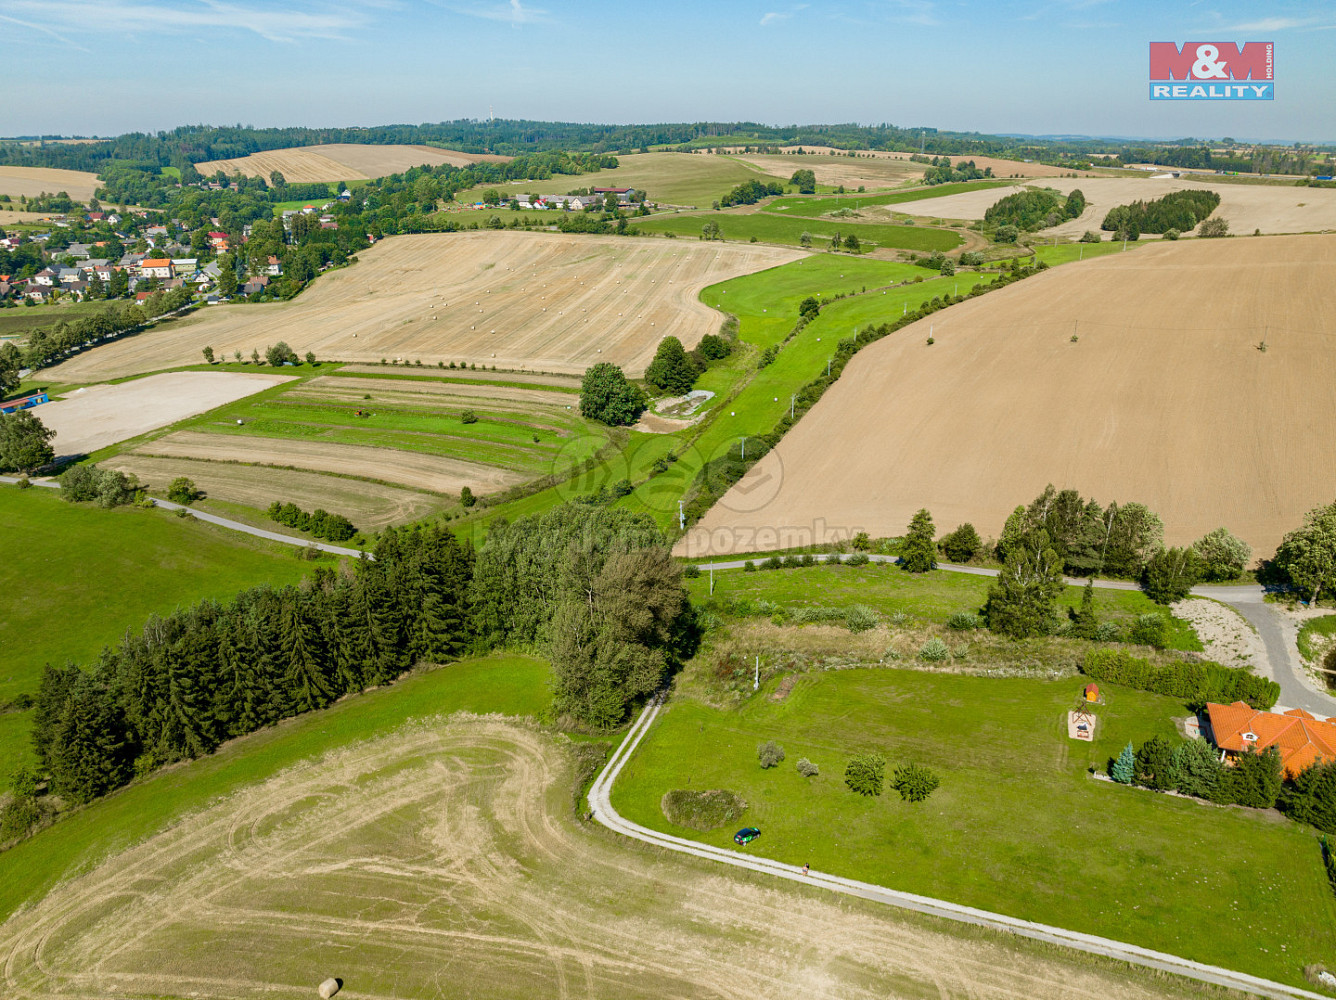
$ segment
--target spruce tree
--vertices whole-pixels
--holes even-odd
[[[130,777],[130,751],[125,742],[124,720],[116,710],[112,699],[105,687],[86,674],[81,673],[72,684],[54,733],[52,744],[54,753],[49,763],[53,791],[74,802],[85,803],[125,783]]]
[[[1131,784],[1135,776],[1135,769],[1136,759],[1133,744],[1129,741],[1111,767],[1110,775],[1114,781],[1125,784]]]
[[[912,517],[901,551],[901,563],[906,570],[913,573],[924,573],[936,568],[935,530],[931,514],[925,509],[921,509]]]
[[[1099,624],[1094,607],[1093,580],[1088,580],[1083,590],[1080,608],[1073,616],[1073,624],[1072,635],[1077,638],[1089,640],[1093,640],[1096,636]]]

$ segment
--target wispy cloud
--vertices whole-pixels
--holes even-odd
[[[11,16],[0,14],[1,21],[44,34],[64,44],[85,52],[92,51],[46,26],[39,23],[25,21]]]
[[[150,0],[7,0],[8,13],[38,20],[28,26],[62,37],[53,29],[41,25],[55,25],[76,36],[87,34],[128,34],[196,31],[202,29],[231,29],[255,34],[271,41],[290,42],[320,38],[326,39],[347,37],[351,31],[365,23],[366,17],[355,7],[328,4],[312,9],[283,9],[276,5],[251,5],[220,0],[204,0],[183,4],[172,4]],[[6,21],[25,23],[19,17],[5,16]]]
[[[1239,32],[1267,32],[1280,31],[1298,28],[1329,27],[1331,25],[1319,25],[1320,18],[1302,18],[1272,17],[1211,29],[1216,31]]]
[[[785,11],[773,11],[765,13],[761,18],[759,23],[762,27],[774,24],[790,19],[797,13],[806,9],[809,5],[805,3],[796,5]]]
[[[506,23],[516,26],[548,20],[548,11],[523,5],[520,0],[509,0],[505,4],[465,5],[445,4],[449,9],[459,14]]]

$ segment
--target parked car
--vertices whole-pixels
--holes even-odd
[[[747,827],[738,831],[733,838],[735,843],[740,846],[745,846],[760,836],[761,831],[757,828],[753,827]]]

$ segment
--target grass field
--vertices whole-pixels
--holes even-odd
[[[857,235],[864,248],[884,248],[926,251],[955,249],[963,242],[959,235],[949,231],[927,227],[864,223],[853,220],[830,220],[780,217],[763,213],[748,214],[717,213],[661,216],[639,221],[636,228],[646,233],[673,233],[681,237],[699,238],[704,225],[711,222],[719,224],[724,240],[743,243],[754,237],[761,242],[798,246],[803,232],[811,234],[813,248],[829,248],[833,236],[838,233],[842,236]]]
[[[546,666],[536,660],[500,657],[449,665],[229,744],[209,758],[157,774],[77,813],[0,857],[0,937],[6,994],[83,997],[114,981],[118,995],[215,998],[303,993],[335,974],[352,996],[766,996],[841,1000],[958,995],[994,1000],[1032,994],[1074,1000],[1094,994],[1145,1000],[1192,995],[1184,984],[1036,945],[961,928],[684,858],[666,857],[583,827],[573,819],[574,766],[560,741],[523,722],[452,716],[452,711],[540,714],[546,702]]]
[[[969,521],[983,534],[997,536],[1010,511],[1053,482],[1101,501],[1142,501],[1163,518],[1167,545],[1184,545],[1223,525],[1265,557],[1310,508],[1331,500],[1327,442],[1336,431],[1336,359],[1327,346],[1336,321],[1336,304],[1312,291],[1336,280],[1336,241],[1320,235],[1163,242],[1124,254],[1113,247],[1102,259],[1060,267],[935,315],[861,351],[815,409],[700,524],[737,535],[765,526],[814,524],[886,535],[901,533],[915,510],[926,506],[944,526]],[[783,478],[764,508],[736,509],[754,482]],[[866,461],[870,441],[876,441],[877,461]],[[1071,399],[1091,400],[1091,406],[1063,406]]]
[[[847,194],[835,196],[788,196],[775,199],[765,206],[764,211],[774,213],[783,213],[792,216],[817,217],[846,208],[857,210],[861,208],[890,205],[953,195],[976,190],[1008,186],[1006,181],[976,181],[944,184],[926,188],[915,188],[910,190],[878,194]]]
[[[734,712],[716,709],[686,696],[675,700],[633,758],[614,789],[613,804],[630,820],[719,846],[730,844],[732,827],[704,834],[669,826],[659,809],[660,797],[671,788],[728,788],[750,803],[741,822],[763,830],[749,851],[816,869],[1113,938],[1301,985],[1303,964],[1320,960],[1336,946],[1336,909],[1314,832],[1267,813],[1219,808],[1094,781],[1085,769],[1099,768],[1127,742],[1157,735],[1177,740],[1171,717],[1186,715],[1184,707],[1170,699],[1110,686],[1093,744],[1080,744],[1065,735],[1065,714],[1078,696],[1081,681],[991,678],[884,669],[857,669],[802,675],[787,696],[775,701],[772,683]],[[908,805],[890,788],[879,798],[853,795],[841,781],[850,754],[873,750],[886,754],[890,770],[909,761],[930,766],[942,785],[924,804]],[[755,747],[769,738],[782,743],[788,757],[771,772],[758,768]],[[820,776],[805,780],[793,768],[799,756],[819,764]]]
[[[67,301],[61,303],[0,309],[0,337],[17,337],[22,336],[39,327],[49,326],[61,322],[71,322],[76,319],[124,306],[126,302],[110,301],[101,301],[76,303]]]
[[[1316,663],[1328,650],[1332,641],[1336,639],[1336,614],[1309,619],[1299,629],[1297,640],[1298,648],[1305,660]]]
[[[175,518],[162,511],[123,508],[110,510],[64,502],[53,491],[0,486],[0,516],[15,541],[0,564],[0,647],[4,651],[0,679],[0,705],[23,693],[35,694],[43,664],[92,663],[103,646],[116,643],[127,629],[140,627],[149,615],[166,613],[204,598],[226,599],[242,588],[263,583],[282,585],[298,581],[311,567],[294,559],[287,548],[199,522]],[[15,761],[29,758],[27,714],[0,714],[0,778],[7,774]]]
[[[986,601],[992,578],[943,570],[913,575],[891,564],[870,563],[861,567],[838,565],[746,572],[739,570],[715,571],[714,599],[765,599],[792,609],[806,606],[841,607],[864,604],[887,616],[900,612],[915,620],[943,624],[955,612],[979,613]],[[1094,606],[1099,619],[1127,626],[1140,614],[1169,614],[1139,591],[1094,589]],[[1168,648],[1197,652],[1203,648],[1190,624],[1172,617]],[[703,603],[710,598],[708,574],[687,582],[694,602]],[[1068,586],[1058,601],[1061,610],[1080,608],[1083,587]]]
[[[689,348],[719,326],[719,316],[699,301],[697,292],[706,285],[796,259],[797,252],[782,248],[604,236],[484,231],[390,237],[359,255],[359,263],[325,274],[297,299],[284,303],[223,305],[80,355],[51,370],[52,378],[97,380],[198,363],[205,345],[222,357],[261,351],[282,338],[297,352],[313,351],[321,358],[375,363],[381,359],[493,365],[505,369],[582,374],[591,364],[607,360],[637,375],[651,359],[662,336],[675,335]]]

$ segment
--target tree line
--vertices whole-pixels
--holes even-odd
[[[990,226],[1011,225],[1023,230],[1030,231],[1057,225],[1064,221],[1079,217],[1086,207],[1085,197],[1080,190],[1074,190],[1064,198],[1057,192],[1051,189],[1044,188],[1023,191],[1004,197],[986,210],[984,220]]]
[[[503,646],[544,650],[554,664],[554,714],[575,724],[603,729],[621,722],[635,700],[653,691],[694,649],[699,636],[678,568],[649,517],[587,505],[570,505],[516,523],[496,522],[479,552],[439,526],[385,530],[373,555],[335,570],[321,566],[298,586],[251,588],[226,602],[206,601],[148,621],[87,665],[46,666],[35,703],[33,743],[52,792],[72,802],[87,802],[165,764],[210,753],[226,740],[327,705],[347,694],[392,681],[418,662],[439,662]]]
[[[1171,193],[1149,202],[1140,201],[1113,207],[1106,215],[1101,226],[1102,230],[1124,232],[1131,239],[1137,239],[1142,232],[1162,234],[1172,231],[1188,232],[1210,216],[1220,203],[1219,193],[1207,190],[1185,190]]]

